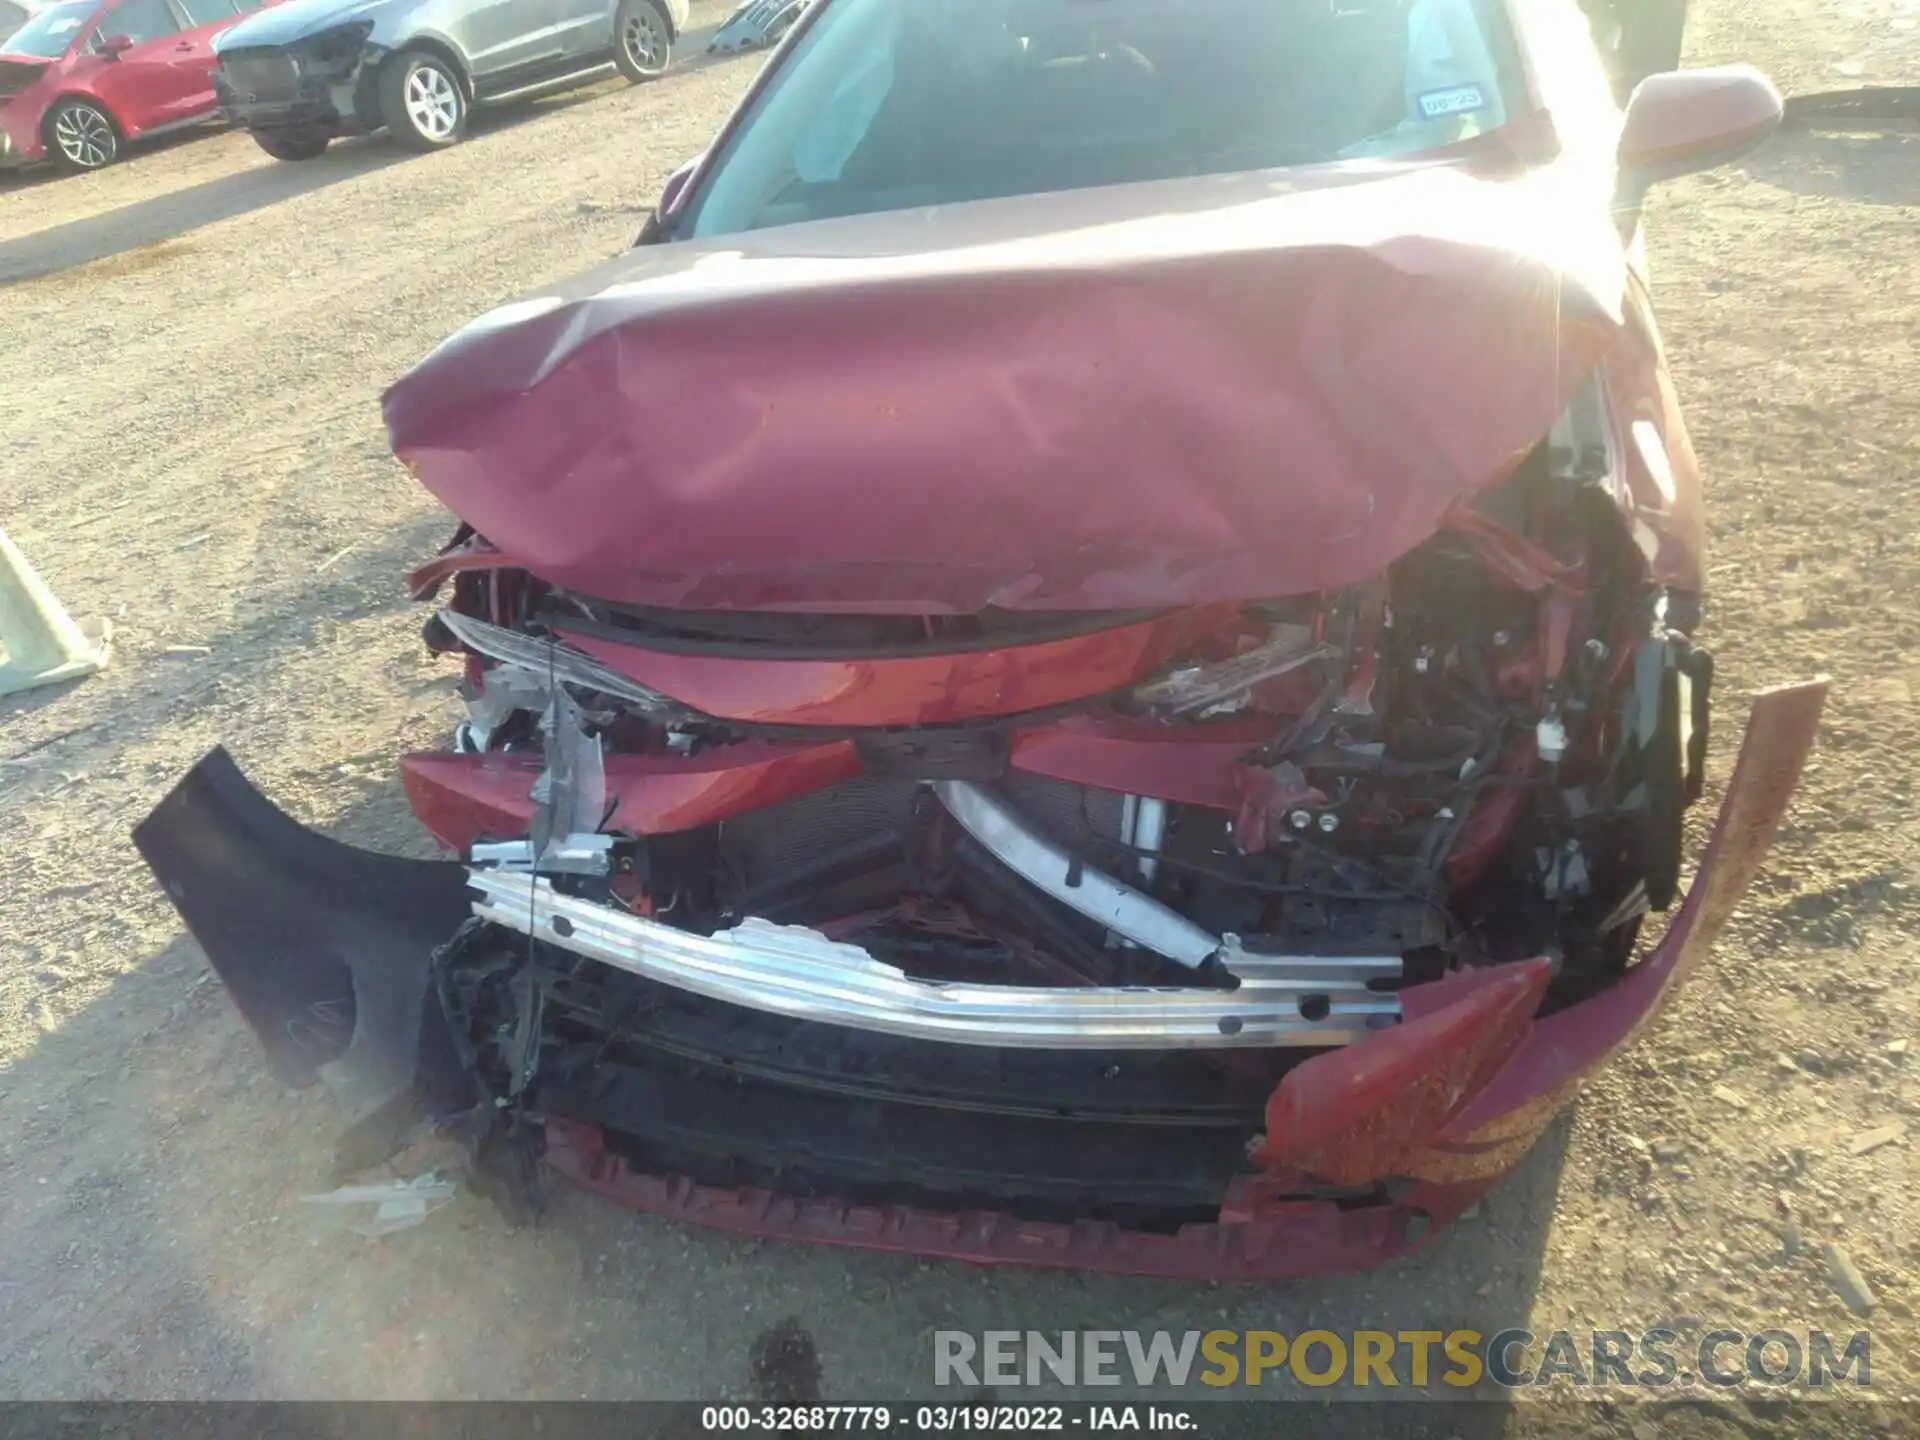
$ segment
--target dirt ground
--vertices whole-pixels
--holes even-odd
[[[1746,689],[1822,670],[1836,682],[1819,748],[1766,872],[1718,952],[1651,1037],[1612,1070],[1482,1210],[1413,1259],[1358,1278],[1292,1285],[1212,1285],[973,1268],[731,1240],[563,1194],[543,1227],[516,1234],[469,1196],[415,1230],[378,1243],[343,1233],[297,1202],[323,1177],[338,1120],[319,1095],[284,1095],[128,844],[128,830],[197,756],[218,742],[288,811],[353,843],[426,855],[390,765],[396,750],[441,741],[455,718],[449,670],[426,659],[398,578],[450,525],[386,453],[377,392],[468,317],[622,248],[672,167],[700,149],[758,60],[697,61],[642,90],[606,85],[484,120],[468,145],[415,159],[378,140],[347,143],[312,165],[275,165],[239,134],[193,135],[97,176],[0,181],[0,519],[76,615],[110,617],[119,641],[110,671],[0,706],[0,1397],[714,1397],[740,1392],[753,1337],[791,1315],[816,1337],[831,1399],[926,1394],[933,1328],[1505,1327],[1855,1328],[1817,1253],[1841,1243],[1875,1290],[1873,1376],[1881,1395],[1920,1396],[1920,1219],[1913,1145],[1920,1130],[1920,834],[1913,789],[1920,738],[1920,133],[1784,134],[1744,163],[1658,191],[1648,225],[1664,330],[1711,489],[1712,589],[1707,625],[1724,687],[1716,779],[1730,762]],[[1695,0],[1690,61],[1752,60],[1793,91],[1920,80],[1916,0]],[[1497,1433],[1515,1418],[1495,1409],[1448,1422],[1456,1435]],[[1900,1138],[1855,1155],[1855,1135],[1897,1121]],[[1805,1248],[1783,1253],[1786,1206]]]

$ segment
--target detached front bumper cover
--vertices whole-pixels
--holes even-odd
[[[472,910],[462,867],[451,863],[397,859],[341,844],[302,826],[274,806],[249,783],[223,748],[203,758],[133,832],[133,841],[259,1039],[276,1078],[296,1088],[322,1082],[356,1127],[343,1149],[343,1165],[360,1150],[359,1135],[376,1149],[419,1119],[469,1108],[475,1100],[457,1044],[431,985],[432,957],[466,922]]]
[[[1361,1268],[1411,1249],[1517,1161],[1590,1074],[1643,1029],[1711,946],[1755,874],[1798,780],[1828,688],[1820,680],[1761,693],[1695,883],[1664,937],[1614,985],[1546,1019],[1533,1018],[1548,968],[1541,960],[1403,989],[1403,1024],[1295,1065],[1271,1097],[1256,1171],[1228,1187],[1218,1221],[1160,1235],[1103,1224],[1039,1222],[991,1212],[876,1206],[705,1185],[648,1170],[613,1152],[593,1127],[556,1116],[547,1118],[546,1163],[590,1188],[645,1210],[741,1232],[967,1259],[1196,1276],[1295,1276]],[[274,809],[218,749],[200,762],[135,831],[136,844],[260,1038],[276,1074],[293,1085],[324,1081],[356,1119],[359,1154],[406,1120],[459,1113],[477,1101],[430,980],[435,952],[473,917],[476,898],[464,866],[369,855],[312,833]],[[1344,1185],[1383,1183],[1386,1198],[1367,1205],[1297,1198],[1306,1175]]]

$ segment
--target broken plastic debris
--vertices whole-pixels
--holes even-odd
[[[457,1188],[455,1182],[431,1171],[409,1180],[396,1179],[342,1186],[328,1193],[302,1197],[302,1204],[343,1206],[372,1205],[376,1207],[371,1220],[349,1225],[355,1233],[374,1239],[413,1227],[453,1198]]]
[[[707,47],[709,53],[734,53],[745,49],[766,47],[778,43],[812,0],[745,0],[713,36]]]

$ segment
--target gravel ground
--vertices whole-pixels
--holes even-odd
[[[297,1199],[322,1177],[337,1121],[319,1097],[283,1095],[125,840],[130,827],[205,748],[224,742],[269,794],[302,819],[355,844],[426,854],[391,772],[396,750],[441,739],[454,719],[448,671],[425,660],[398,576],[442,539],[450,522],[387,456],[376,404],[379,389],[474,313],[617,251],[674,165],[700,150],[758,61],[698,61],[641,90],[607,84],[488,119],[455,151],[412,159],[379,140],[345,143],[311,165],[274,165],[239,134],[192,135],[90,178],[17,178],[0,185],[1,517],[77,616],[109,616],[120,640],[108,673],[0,708],[0,1396],[42,1397],[712,1397],[741,1391],[753,1338],[792,1315],[817,1339],[830,1399],[924,1393],[933,1328],[1647,1327],[1854,1328],[1817,1255],[1837,1241],[1876,1290],[1874,1378],[1882,1395],[1913,1395],[1920,1240],[1912,1185],[1920,1103],[1914,781],[1920,663],[1920,410],[1912,386],[1920,289],[1920,136],[1901,132],[1785,134],[1745,163],[1659,191],[1648,227],[1667,340],[1711,486],[1711,631],[1726,697],[1716,763],[1723,779],[1744,689],[1820,669],[1837,682],[1817,755],[1766,873],[1716,955],[1653,1035],[1615,1068],[1478,1213],[1417,1257],[1354,1280],[1218,1286],[972,1268],[724,1239],[563,1194],[548,1224],[515,1234],[471,1198],[383,1243],[327,1229]],[[1696,0],[1691,61],[1754,60],[1791,91],[1920,80],[1914,0]],[[1498,1408],[1448,1421],[1451,1434],[1493,1434],[1526,1420]],[[1891,1123],[1900,1137],[1857,1155],[1853,1136]],[[1768,1434],[1779,1417],[1749,1406],[1739,1428]],[[1781,1217],[1791,1210],[1806,1246],[1784,1254]],[[1602,1416],[1641,1437],[1648,1421]]]

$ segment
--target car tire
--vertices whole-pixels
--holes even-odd
[[[617,67],[628,80],[637,84],[657,78],[666,72],[672,61],[673,27],[665,9],[654,0],[621,0],[615,15],[615,59]]]
[[[379,96],[382,119],[393,138],[403,146],[420,152],[442,149],[458,142],[467,131],[468,105],[460,78],[445,60],[424,51],[404,51],[388,62],[379,79]]]
[[[120,156],[122,141],[118,127],[108,112],[91,101],[70,96],[56,103],[47,115],[44,135],[48,155],[63,168],[77,172],[99,170],[114,163]]]
[[[332,138],[323,132],[295,129],[277,130],[253,130],[251,134],[255,142],[263,151],[276,160],[294,162],[314,159],[324,154]]]

